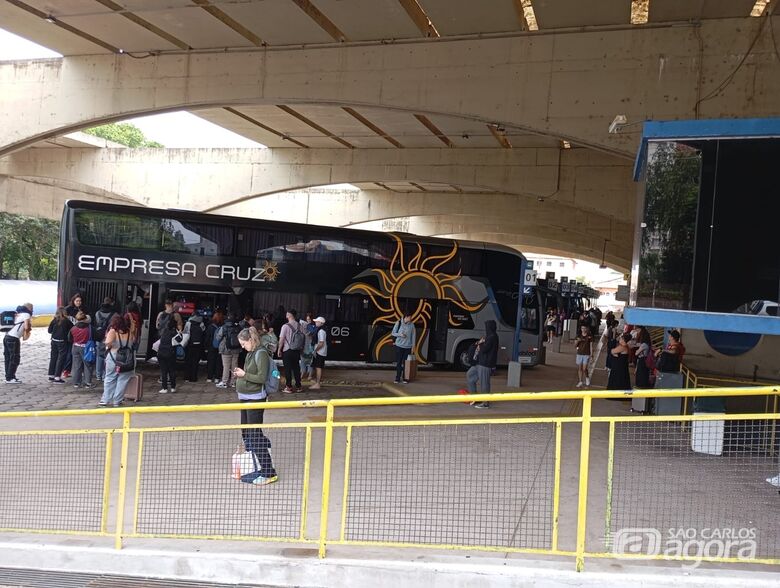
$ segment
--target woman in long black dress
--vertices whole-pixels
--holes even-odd
[[[639,331],[637,335],[636,360],[635,385],[636,389],[645,389],[652,388],[650,381],[651,374],[646,362],[647,356],[652,353],[651,344],[651,339],[648,330],[644,327],[639,327]]]
[[[632,338],[630,333],[624,333],[618,339],[618,344],[612,349],[610,353],[612,357],[611,368],[608,380],[607,389],[612,390],[632,390],[631,381],[629,371],[629,352],[628,343]]]

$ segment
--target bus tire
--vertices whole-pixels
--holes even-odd
[[[463,371],[467,371],[470,366],[468,355],[468,350],[470,346],[476,342],[476,340],[468,340],[462,342],[457,346],[453,364],[456,370]]]

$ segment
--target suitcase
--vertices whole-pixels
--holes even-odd
[[[129,380],[126,387],[124,395],[124,400],[137,402],[143,399],[143,375],[139,373],[135,373]]]
[[[404,379],[410,382],[415,381],[417,374],[417,359],[413,356],[409,356],[406,360],[404,368]]]

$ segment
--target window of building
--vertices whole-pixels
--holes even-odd
[[[546,264],[547,267],[551,267],[552,266],[552,262],[551,261],[547,261]]]
[[[560,262],[559,265],[560,268],[564,268],[565,266],[565,262]]]

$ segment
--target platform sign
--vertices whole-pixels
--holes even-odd
[[[529,268],[525,270],[524,275],[523,286],[526,287],[532,286],[536,286],[537,282],[537,271]]]
[[[560,290],[562,295],[567,297],[570,293],[570,285],[568,281],[568,277],[564,276],[562,276],[560,280]]]

